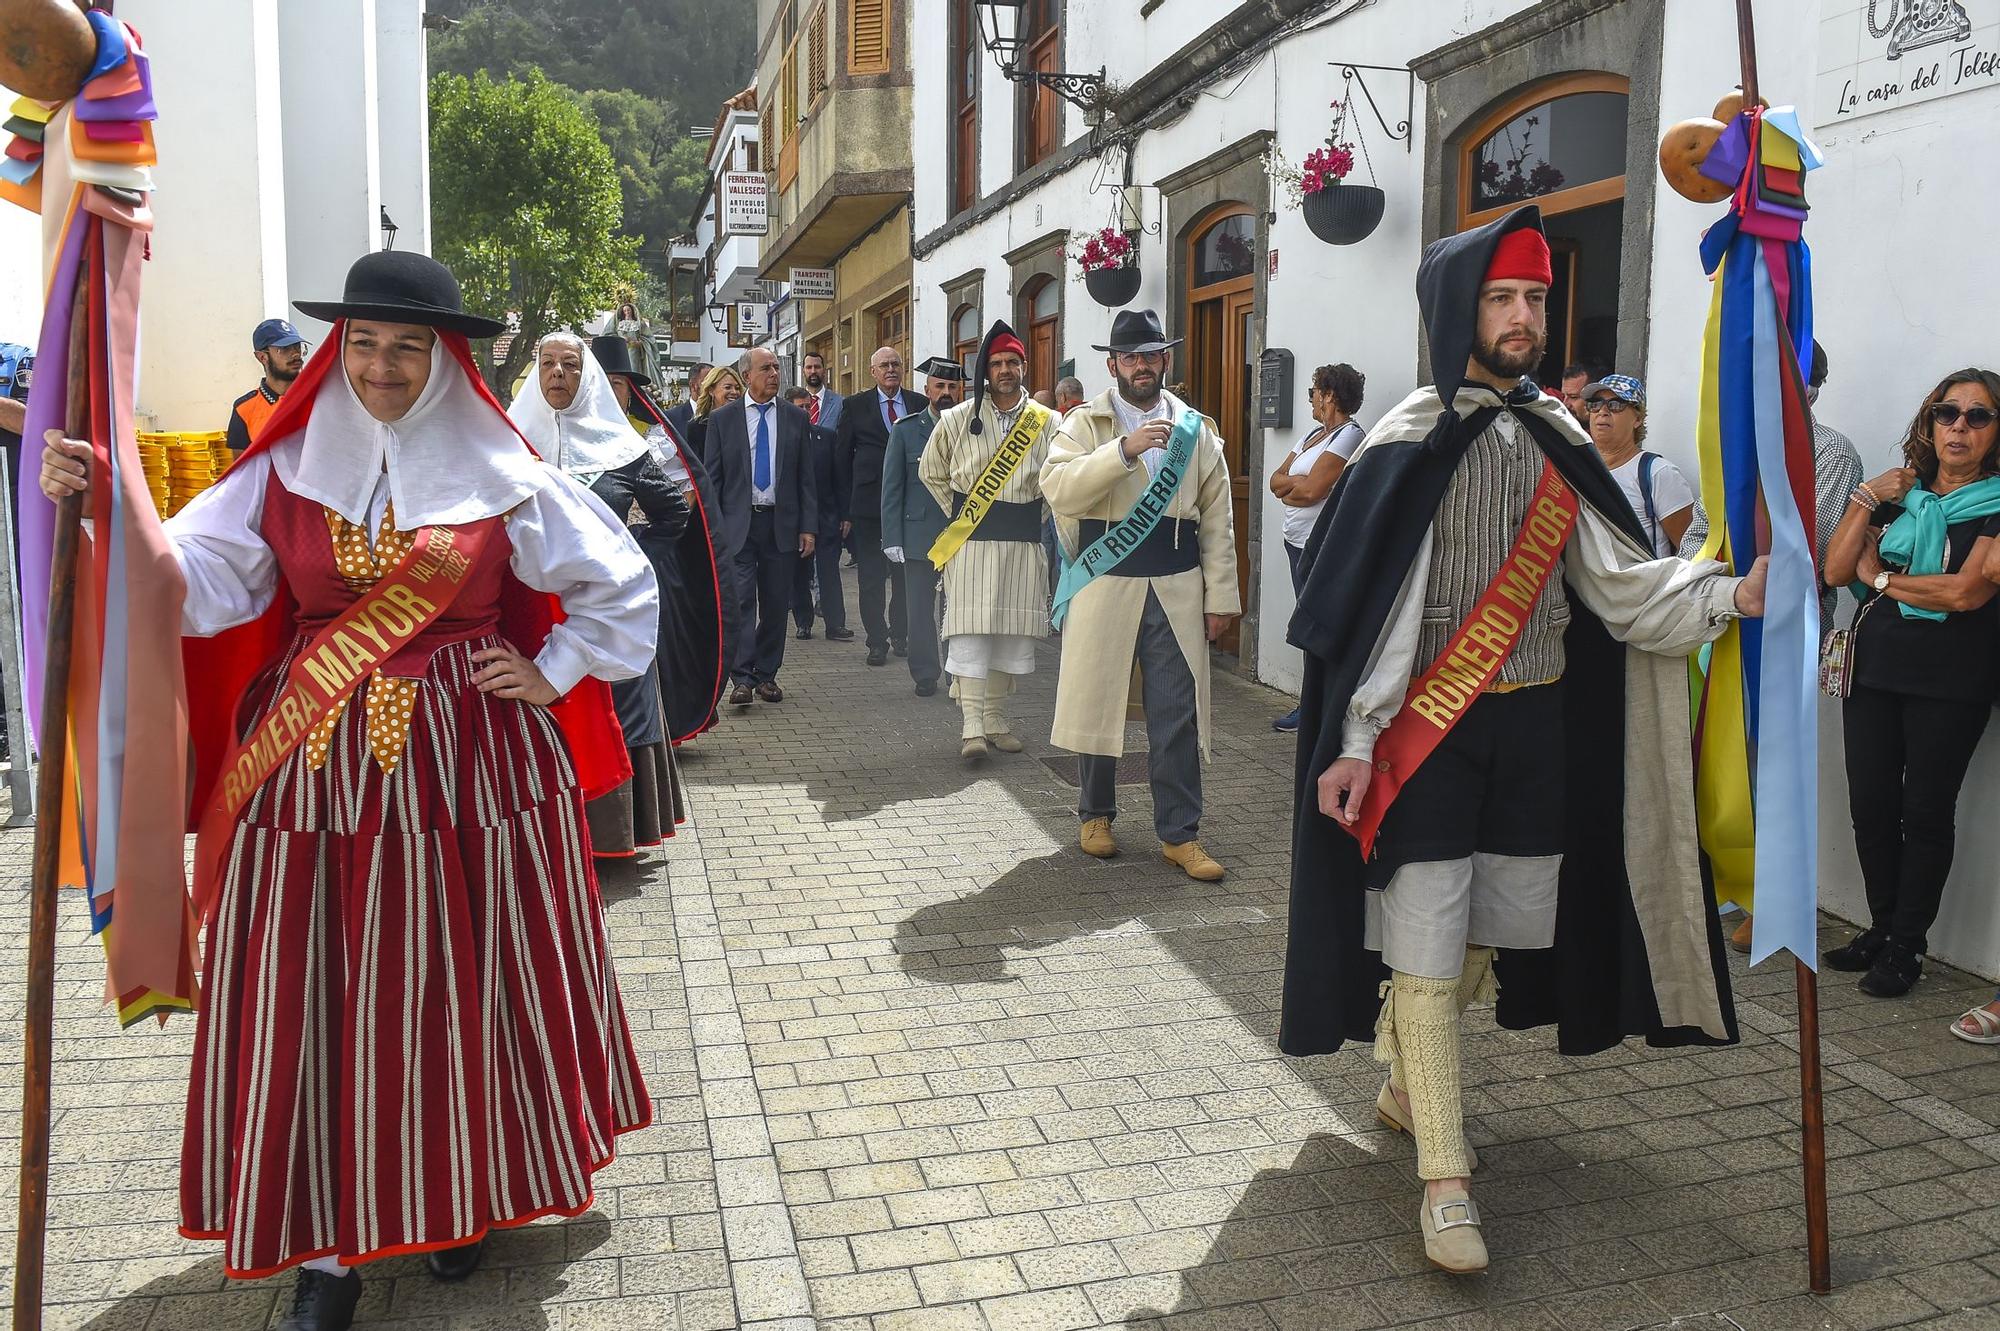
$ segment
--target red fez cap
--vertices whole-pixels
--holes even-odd
[[[1488,283],[1502,281],[1526,281],[1552,284],[1553,275],[1550,248],[1542,231],[1532,227],[1523,227],[1507,233],[1498,242],[1483,280]]]
[[[988,349],[989,357],[1009,352],[1013,353],[1025,361],[1027,357],[1026,348],[1019,338],[1011,333],[1002,333],[993,339]]]

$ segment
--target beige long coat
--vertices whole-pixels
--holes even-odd
[[[941,637],[972,634],[1002,634],[1044,638],[1048,631],[1048,559],[1038,535],[1033,542],[968,539],[941,570],[946,605]],[[990,399],[980,402],[981,434],[971,434],[973,403],[964,401],[942,413],[919,462],[919,477],[948,517],[954,512],[954,492],[968,495],[1006,437]],[[1049,411],[1047,425],[1002,489],[998,499],[1011,503],[1041,503],[1038,476],[1060,418]],[[920,558],[925,552],[909,551],[905,557]]]
[[[1100,575],[1072,600],[1062,632],[1062,656],[1052,742],[1073,752],[1121,756],[1139,625],[1148,591],[1159,599],[1195,680],[1201,750],[1208,757],[1211,725],[1209,659],[1204,614],[1240,614],[1229,477],[1221,440],[1213,422],[1205,417],[1192,464],[1163,520],[1198,520],[1199,567],[1159,579]],[[1151,483],[1145,465],[1122,458],[1122,434],[1109,390],[1070,412],[1057,431],[1039,478],[1042,492],[1056,518],[1062,545],[1073,557],[1080,549],[1079,522],[1090,517],[1115,522],[1128,513]]]

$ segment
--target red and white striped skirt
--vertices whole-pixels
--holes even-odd
[[[346,709],[323,768],[312,770],[301,745],[245,807],[227,855],[219,905],[209,931],[182,1155],[182,1233],[223,1240],[228,1274],[257,1277],[320,1255],[351,1263],[466,1243],[492,1228],[589,1207],[593,1173],[612,1159],[614,1135],[646,1126],[652,1115],[611,963],[571,757],[546,710],[477,692],[471,656],[498,638],[447,645],[430,662],[401,763],[385,776],[369,753],[362,706]]]

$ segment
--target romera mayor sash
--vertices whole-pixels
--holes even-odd
[[[1024,403],[1015,425],[1002,440],[993,458],[974,483],[958,515],[936,539],[926,556],[934,566],[941,569],[963,546],[990,510],[1009,481],[1032,450],[1035,442],[1054,414],[1029,398]]]
[[[419,529],[409,554],[298,652],[273,701],[224,761],[197,833],[195,900],[196,917],[205,919],[220,895],[221,865],[236,817],[283,760],[303,743],[321,716],[353,694],[373,674],[446,612],[464,586],[498,518],[458,527],[435,526]]]
[[[1201,434],[1202,416],[1184,405],[1167,442],[1165,459],[1146,490],[1125,517],[1109,527],[1102,536],[1072,560],[1065,560],[1051,609],[1051,625],[1060,630],[1070,601],[1084,586],[1113,569],[1143,542],[1162,519],[1192,466],[1194,450]]]
[[[1382,819],[1399,792],[1499,673],[1521,637],[1531,611],[1558,564],[1579,515],[1579,498],[1547,461],[1516,540],[1483,594],[1434,662],[1412,682],[1403,706],[1376,741],[1373,771],[1356,823],[1346,829],[1359,840],[1364,859],[1372,857]]]

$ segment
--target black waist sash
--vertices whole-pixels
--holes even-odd
[[[967,539],[971,540],[1040,542],[1043,528],[1042,506],[1040,502],[1009,502],[995,501],[989,507],[985,515]],[[953,518],[962,510],[968,496],[962,492],[954,491]]]
[[[1197,521],[1186,519],[1162,519],[1144,538],[1140,544],[1104,575],[1118,577],[1163,577],[1197,568],[1200,561]],[[1104,535],[1108,524],[1102,519],[1085,519],[1080,522],[1079,540],[1085,550]]]

